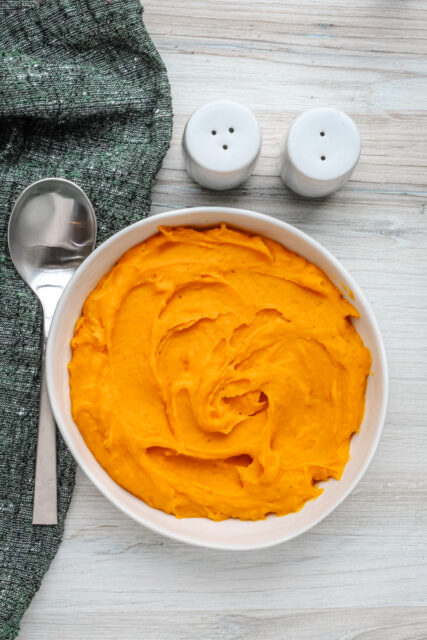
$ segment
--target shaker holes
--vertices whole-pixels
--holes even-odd
[[[229,130],[230,133],[234,133],[234,128],[232,127],[230,127]]]
[[[226,150],[228,149],[228,145],[223,145],[223,149]]]
[[[326,160],[326,156],[322,155],[321,158],[322,161],[325,161]]]
[[[212,135],[216,135],[217,131],[216,133],[216,130],[212,130],[211,133]]]
[[[323,131],[322,131],[320,132],[320,136],[323,136],[321,137],[325,136],[325,132]]]

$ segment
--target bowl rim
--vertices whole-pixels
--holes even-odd
[[[384,425],[387,410],[389,391],[388,367],[384,343],[377,321],[370,304],[356,282],[348,271],[330,251],[306,233],[290,224],[272,216],[243,208],[212,206],[195,206],[153,214],[121,229],[99,245],[84,261],[78,268],[64,290],[53,317],[46,348],[46,375],[48,392],[55,421],[59,430],[75,460],[85,474],[105,497],[130,518],[159,534],[171,539],[199,547],[221,550],[239,551],[254,550],[272,547],[295,538],[310,530],[333,512],[348,496],[358,484],[369,466],[377,449]],[[101,253],[105,252],[122,237],[129,234],[150,222],[156,221],[159,225],[174,226],[174,220],[188,214],[224,214],[224,222],[227,223],[226,215],[231,214],[246,221],[251,220],[266,221],[269,225],[287,231],[324,255],[333,267],[345,275],[347,282],[357,298],[362,302],[375,340],[383,384],[379,415],[373,440],[358,472],[345,492],[309,524],[290,534],[286,533],[271,540],[258,543],[223,543],[205,542],[187,535],[176,533],[158,524],[148,521],[110,493],[86,462],[81,459],[67,426],[63,423],[61,411],[55,392],[53,363],[55,359],[53,346],[54,338],[61,320],[62,311],[75,284]],[[124,252],[139,244],[144,240],[131,244]],[[197,223],[187,224],[181,223],[182,226],[198,227]],[[201,221],[200,228],[212,226]],[[238,228],[234,222],[229,225]]]

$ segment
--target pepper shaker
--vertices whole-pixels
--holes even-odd
[[[298,116],[289,129],[281,161],[281,177],[287,186],[300,195],[313,198],[326,196],[334,192],[348,180],[357,164],[360,154],[360,137],[358,129],[352,119],[341,111],[331,108],[321,108],[308,111]]]

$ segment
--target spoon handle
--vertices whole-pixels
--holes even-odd
[[[38,428],[38,436],[35,479],[33,510],[33,524],[40,525],[57,525],[57,490],[56,459],[56,426],[51,408],[47,390],[45,370],[45,344],[44,344],[42,361],[41,376],[40,409]]]

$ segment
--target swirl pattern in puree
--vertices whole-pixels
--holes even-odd
[[[204,516],[216,520],[232,517],[255,520],[272,513],[281,515],[296,511],[322,491],[316,484],[331,477],[339,479],[349,458],[350,438],[359,428],[363,417],[366,383],[372,359],[351,321],[358,313],[318,267],[268,238],[248,234],[222,226],[212,229],[160,228],[159,233],[126,253],[87,298],[72,341],[72,359],[69,365],[73,417],[93,455],[116,482],[155,508],[180,517]]]

